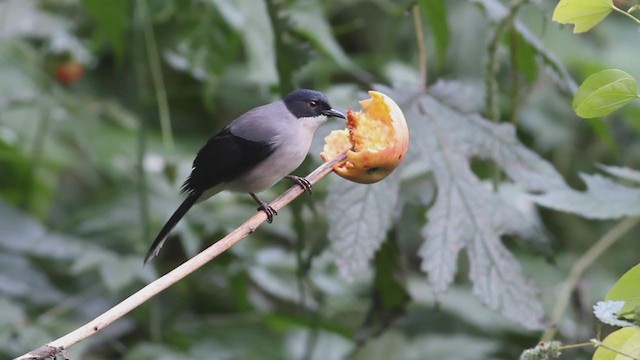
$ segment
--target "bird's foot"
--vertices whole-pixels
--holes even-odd
[[[286,178],[290,180],[294,183],[301,187],[304,191],[306,191],[310,194],[312,194],[312,185],[306,178],[293,175],[287,175]]]
[[[251,193],[250,194],[253,198],[259,205],[257,209],[259,211],[264,211],[267,216],[267,222],[272,224],[273,220],[273,216],[278,214],[276,210],[267,203],[258,198],[255,194]]]
[[[268,224],[273,222],[273,217],[274,215],[278,215],[277,211],[275,209],[265,202],[261,201],[260,206],[256,209],[259,211],[264,211],[267,216],[267,220]]]

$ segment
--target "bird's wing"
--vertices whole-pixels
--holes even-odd
[[[199,151],[194,161],[191,174],[182,187],[182,192],[204,191],[220,184],[231,181],[250,170],[274,152],[276,148],[276,135],[264,134],[264,139],[259,141],[248,139],[240,135],[235,134],[232,126],[227,126],[217,134],[210,138],[206,144]]]

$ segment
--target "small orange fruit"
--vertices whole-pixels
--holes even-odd
[[[84,65],[76,60],[71,59],[64,62],[57,64],[55,70],[55,75],[58,82],[64,85],[71,85],[75,83],[81,79],[84,75],[85,69]]]
[[[378,182],[390,174],[401,162],[404,158],[408,148],[409,137],[407,123],[401,110],[395,102],[385,94],[375,91],[369,91],[370,99],[360,101],[363,111],[347,110],[347,129],[332,131],[325,139],[325,143],[321,157],[325,162],[345,152],[347,153],[347,159],[334,167],[334,171],[340,176],[355,182],[367,184]]]

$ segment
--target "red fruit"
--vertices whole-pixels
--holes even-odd
[[[58,82],[65,85],[70,85],[75,83],[83,77],[85,69],[83,64],[74,60],[70,60],[56,65],[55,71],[55,75]]]

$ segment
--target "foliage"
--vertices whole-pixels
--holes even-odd
[[[640,97],[640,93],[638,93],[636,80],[632,76],[621,70],[613,69],[607,69],[589,76],[580,87],[574,98],[573,107],[577,115],[584,118],[593,118],[601,116],[605,116],[622,107],[634,99]],[[640,20],[630,14],[639,9],[638,5],[631,6],[626,12],[617,8],[612,0],[585,1],[581,0],[560,0],[554,11],[553,20],[563,24],[575,24],[574,33],[580,33],[588,31],[599,23],[613,11],[623,14],[640,24]]]
[[[559,287],[612,223],[600,221],[640,215],[638,126],[637,69],[599,71],[611,66],[590,52],[603,47],[615,54],[631,46],[626,35],[637,5],[621,11],[619,2],[560,1],[552,17],[555,21],[575,24],[575,31],[592,31],[596,37],[571,37],[550,19],[552,6],[541,2],[485,0],[372,1],[324,2],[309,0],[110,1],[6,0],[0,5],[0,355],[17,356],[82,325],[230,231],[255,212],[255,205],[243,194],[224,193],[195,207],[178,225],[159,259],[145,268],[141,261],[152,237],[180,202],[178,191],[195,154],[207,136],[247,109],[278,98],[296,86],[322,89],[337,108],[355,107],[362,91],[377,87],[393,97],[404,110],[412,133],[406,162],[386,180],[368,187],[332,177],[315,187],[313,197],[300,197],[274,220],[218,259],[96,335],[69,349],[70,358],[301,359],[513,359],[539,340],[539,330],[557,326],[559,340],[580,341],[596,337],[590,306],[603,299],[596,307],[597,317],[618,324],[635,325],[637,311],[637,267],[615,280],[638,261],[632,234],[588,264],[580,286],[571,289],[573,311],[549,322]],[[634,327],[628,325],[593,343],[598,350],[582,352],[549,341],[526,353],[575,359],[611,359],[636,350],[639,338]],[[56,68],[71,61],[83,65],[84,73],[72,83],[56,79]],[[343,125],[328,124],[320,130],[307,163],[297,172],[300,176],[319,163],[316,150],[329,129]],[[577,122],[570,107],[572,95],[578,116],[612,116],[608,123]],[[424,24],[426,42],[417,44],[411,9]],[[428,88],[422,88],[419,68],[428,66]],[[262,196],[272,199],[285,187],[277,186]],[[572,75],[587,78],[579,90]],[[600,23],[610,12],[625,13]],[[418,65],[421,51],[428,61]]]

